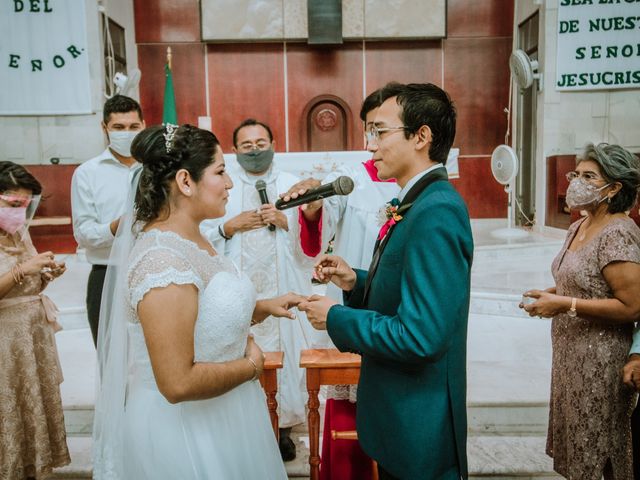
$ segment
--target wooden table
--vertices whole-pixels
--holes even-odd
[[[265,358],[263,372],[259,379],[267,398],[267,404],[272,425],[276,439],[279,440],[279,423],[277,411],[277,403],[276,396],[278,387],[277,374],[277,369],[283,368],[283,362],[284,352],[264,352]]]
[[[310,455],[309,459],[310,469],[310,479],[315,480],[319,479],[319,466],[320,462],[319,449],[319,424],[320,420],[318,395],[321,385],[334,385],[357,384],[359,379],[361,358],[358,354],[342,353],[335,349],[313,349],[301,351],[300,366],[306,369],[306,379],[308,394],[308,423],[310,443]]]

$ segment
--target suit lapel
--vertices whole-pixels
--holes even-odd
[[[433,170],[425,175],[408,191],[398,208],[398,213],[404,215],[406,214],[420,194],[430,185],[435,182],[448,180],[448,174],[446,168],[441,167]],[[371,283],[379,265],[380,258],[397,224],[390,227],[383,239],[376,241],[374,248],[374,252],[365,283],[364,294],[364,300],[363,304],[367,306],[369,291],[370,293]]]

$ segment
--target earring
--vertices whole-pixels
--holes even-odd
[[[607,199],[607,203],[610,204],[611,204],[611,198],[613,197],[608,196]]]
[[[188,189],[185,189],[186,194],[187,193],[191,193],[191,192],[190,188],[186,188]]]

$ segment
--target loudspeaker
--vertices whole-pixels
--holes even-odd
[[[308,44],[322,45],[329,44],[342,44],[342,0],[308,0],[307,4],[308,14]]]

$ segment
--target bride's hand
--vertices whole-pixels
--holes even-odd
[[[295,314],[289,311],[290,309],[298,306],[301,302],[306,300],[307,298],[293,292],[289,292],[289,293],[270,299],[272,309],[270,315],[277,317],[284,317],[292,319],[296,318]]]
[[[287,294],[272,298],[257,301],[253,316],[252,323],[254,324],[259,323],[269,316],[284,318],[295,319],[296,315],[289,310],[295,307],[302,301],[306,301],[306,297],[300,295],[292,292],[287,293]]]
[[[255,377],[259,378],[262,374],[264,366],[265,355],[255,341],[252,335],[248,335],[247,344],[245,351],[245,358],[249,359],[250,363],[255,367]]]

